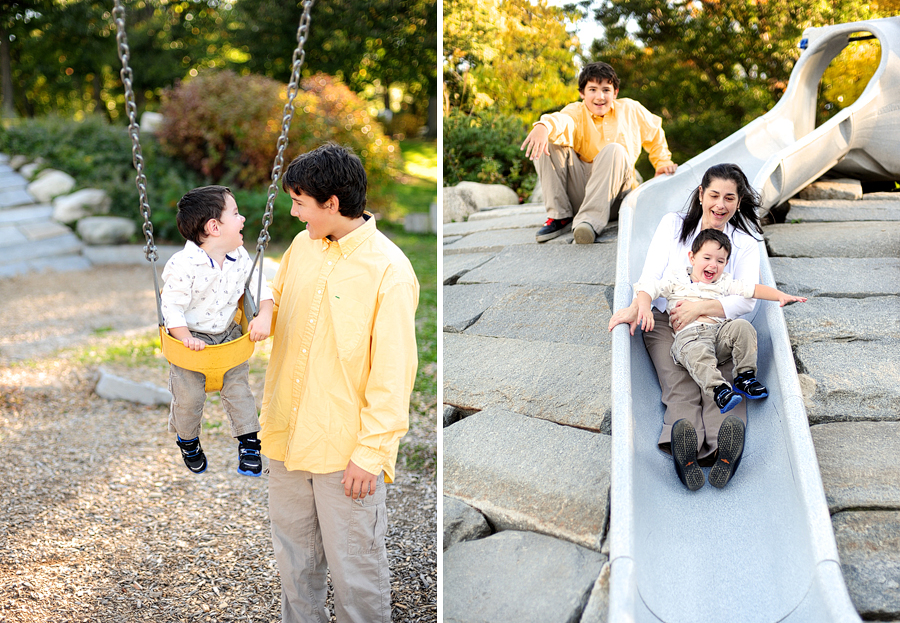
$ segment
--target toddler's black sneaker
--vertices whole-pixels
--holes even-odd
[[[200,444],[199,437],[186,441],[177,436],[176,444],[180,447],[182,456],[185,464],[190,471],[196,474],[203,473],[207,468],[207,460]]]
[[[261,442],[255,438],[249,439],[239,440],[238,452],[239,456],[239,462],[237,472],[242,475],[253,477],[260,477],[262,470],[262,462],[260,454]]]
[[[544,226],[536,232],[536,242],[544,242],[571,231],[572,217],[563,219],[556,219],[548,218]]]
[[[719,430],[718,437],[718,457],[709,474],[709,481],[712,486],[722,488],[730,481],[737,469],[741,459],[745,437],[745,427],[742,421],[737,417],[733,415],[725,418]]]
[[[742,400],[742,397],[734,392],[728,385],[723,384],[715,388],[714,393],[714,399],[722,414],[729,411],[739,404]]]
[[[676,473],[683,484],[691,491],[696,491],[704,485],[705,477],[703,472],[698,465],[696,457],[697,447],[697,438],[696,431],[692,424],[686,419],[676,421],[672,429],[671,446]]]
[[[746,397],[753,400],[765,398],[768,396],[767,388],[760,383],[755,377],[755,373],[751,371],[747,371],[738,375],[734,380],[734,390]]]

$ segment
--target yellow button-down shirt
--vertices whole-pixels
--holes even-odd
[[[609,112],[601,117],[593,115],[581,101],[570,104],[558,112],[542,115],[538,122],[550,128],[549,141],[558,145],[572,147],[583,161],[590,163],[605,146],[614,142],[624,146],[628,154],[630,166],[634,167],[642,148],[646,149],[654,169],[673,164],[662,126],[661,118],[653,114],[637,101],[626,98],[615,99]]]
[[[377,475],[383,470],[386,482],[392,482],[400,438],[408,431],[409,401],[416,373],[415,311],[418,303],[419,285],[411,264],[400,249],[376,229],[375,219],[369,215],[365,224],[336,241],[310,239],[307,232],[300,232],[284,255],[272,286],[276,312],[272,352],[265,379],[260,436],[264,455],[284,462],[287,469],[326,473],[344,470],[350,460],[363,469]]]

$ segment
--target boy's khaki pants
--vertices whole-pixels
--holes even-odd
[[[673,356],[691,375],[695,381],[708,395],[713,396],[715,388],[723,384],[729,384],[718,369],[718,365],[732,360],[735,376],[747,371],[757,372],[757,334],[751,323],[743,319],[735,319],[716,324],[701,324],[685,328],[676,335],[671,351]]]
[[[621,145],[613,142],[601,150],[591,163],[583,162],[573,148],[560,146],[550,143],[548,147],[550,154],[541,156],[534,162],[540,179],[544,201],[549,218],[558,219],[573,217],[573,229],[583,222],[590,224],[595,233],[599,234],[610,220],[617,220],[619,206],[623,197],[631,188],[634,178],[634,169],[628,163],[626,149]]]
[[[383,472],[378,478],[375,494],[355,500],[344,494],[343,472],[324,474],[286,470],[282,461],[269,460],[269,508],[275,555],[282,582],[282,623],[323,623],[329,620],[326,609],[326,571],[330,568],[334,591],[335,616],[338,623],[391,623],[390,581],[385,538],[387,529],[386,492]]]
[[[661,313],[653,309],[655,324],[652,332],[642,334],[644,343],[656,370],[662,392],[662,401],[666,407],[663,426],[658,442],[660,449],[670,453],[671,429],[675,422],[684,418],[691,422],[697,432],[698,460],[713,456],[717,449],[719,428],[726,417],[733,415],[739,417],[746,427],[747,422],[746,401],[740,403],[725,415],[721,413],[713,398],[701,390],[685,368],[674,361],[671,352],[674,338],[667,313]],[[731,361],[718,365],[718,369],[729,384],[733,382]]]

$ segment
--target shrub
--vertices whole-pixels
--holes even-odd
[[[503,184],[513,188],[522,200],[533,190],[536,179],[536,174],[533,165],[520,148],[528,132],[524,123],[515,117],[498,114],[489,109],[467,115],[455,110],[444,121],[444,186],[451,186],[465,180],[494,184]]]
[[[264,187],[270,183],[272,163],[275,157],[283,110],[287,98],[284,84],[258,75],[239,76],[230,70],[202,74],[196,78],[164,93],[161,110],[165,120],[159,136],[165,150],[210,181],[244,189]],[[330,141],[351,147],[364,163],[369,179],[369,209],[390,214],[389,180],[396,172],[399,161],[399,145],[384,135],[377,121],[368,114],[365,103],[345,86],[329,76],[318,74],[304,80],[294,102],[296,110],[285,155],[285,165],[296,155]]]

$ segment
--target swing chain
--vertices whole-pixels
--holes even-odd
[[[288,143],[288,134],[295,109],[294,100],[299,90],[300,71],[305,59],[304,45],[309,35],[310,13],[314,0],[303,0],[303,11],[297,33],[298,46],[294,51],[292,59],[292,71],[288,87],[287,102],[284,106],[281,131],[277,144],[277,151],[271,176],[272,181],[269,187],[265,211],[263,219],[263,226],[258,239],[257,251],[258,255],[264,251],[270,239],[268,229],[273,219],[274,201],[278,191],[278,180],[281,174],[284,160],[284,152]]]
[[[153,262],[158,260],[157,250],[153,236],[153,228],[150,218],[150,210],[147,192],[147,181],[144,171],[144,163],[141,146],[139,140],[139,130],[136,118],[136,108],[133,87],[133,74],[129,64],[130,53],[125,30],[124,9],[121,0],[115,0],[113,15],[117,31],[116,37],[119,57],[122,63],[120,74],[125,90],[125,104],[129,122],[129,133],[132,144],[133,163],[138,175],[135,179],[140,199],[140,208],[144,221],[142,229],[146,240],[146,245],[143,249],[147,260]]]

